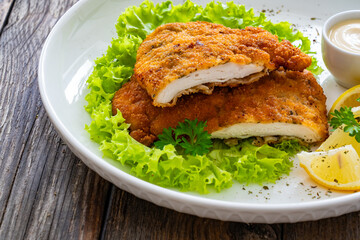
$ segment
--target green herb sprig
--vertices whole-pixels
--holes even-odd
[[[341,107],[340,110],[336,110],[332,113],[330,113],[333,117],[331,118],[329,122],[331,127],[335,129],[340,127],[340,126],[344,125],[343,131],[349,133],[350,136],[355,137],[356,141],[360,143],[360,125],[356,119],[352,111],[352,107]]]
[[[180,147],[184,152],[185,154],[196,155],[201,155],[205,154],[209,152],[210,147],[212,147],[212,142],[210,138],[210,134],[206,131],[203,130],[206,126],[206,122],[198,121],[197,119],[191,120],[186,119],[184,122],[180,122],[176,128],[172,128],[164,129],[162,134],[158,136],[159,139],[160,140],[154,143],[155,147],[162,149],[167,145],[171,144],[178,148]]]

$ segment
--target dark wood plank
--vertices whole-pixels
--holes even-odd
[[[75,157],[62,141],[52,126],[42,105],[37,85],[37,77],[38,61],[43,43],[52,27],[64,12],[78,0],[55,0],[33,1],[17,0],[14,5],[6,25],[0,37],[0,133],[0,239],[95,239],[99,237],[107,195],[110,184],[89,169]]]
[[[108,216],[103,232],[104,239],[201,239],[211,240],[222,239],[280,239],[281,235],[281,227],[277,225],[255,224],[250,224],[227,222],[197,217],[181,213],[154,205],[154,204],[138,199],[132,195],[114,187],[111,200],[109,205]]]
[[[335,218],[324,219],[322,220],[310,222],[305,222],[293,224],[284,224],[283,229],[283,235],[284,239],[295,240],[306,240],[311,239],[328,240],[347,239],[351,240],[356,239],[360,239],[360,215],[359,211],[354,213],[346,214],[346,215]]]
[[[14,0],[0,0],[0,35],[2,31],[8,17],[14,2],[16,1]]]

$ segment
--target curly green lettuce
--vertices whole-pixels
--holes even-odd
[[[259,26],[279,36],[279,40],[286,39],[292,42],[299,42],[298,46],[304,53],[310,53],[310,41],[299,32],[294,32],[290,23],[284,22],[274,24],[267,20],[263,12],[256,16],[252,9],[246,10],[244,6],[229,2],[225,4],[212,2],[203,7],[189,1],[175,6],[169,1],[155,5],[150,1],[145,1],[139,6],[128,7],[119,17],[116,26],[118,36],[113,39],[105,54],[96,60],[94,69],[87,81],[90,92],[85,98],[89,104],[84,108],[91,115],[92,121],[86,128],[90,135],[91,139],[99,144],[104,156],[118,161],[130,167],[131,174],[150,182],[165,187],[176,188],[182,191],[193,191],[201,193],[208,193],[210,188],[220,191],[233,185],[233,179],[245,184],[254,183],[261,184],[267,182],[274,182],[282,176],[290,173],[292,165],[290,158],[294,151],[300,148],[298,142],[286,142],[283,149],[265,145],[261,147],[255,147],[247,141],[242,141],[236,146],[230,148],[221,143],[216,143],[208,154],[201,155],[179,154],[173,145],[169,144],[161,147],[162,149],[146,147],[130,137],[128,130],[129,126],[119,111],[114,117],[111,110],[111,101],[116,91],[132,76],[135,63],[137,49],[146,36],[159,26],[166,23],[175,22],[204,21],[219,23],[232,28],[243,28],[247,26]],[[322,71],[315,59],[309,70],[316,74]]]

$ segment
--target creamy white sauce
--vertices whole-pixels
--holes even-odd
[[[340,48],[349,52],[360,54],[360,19],[351,19],[353,20],[349,20],[341,22],[335,25],[330,29],[329,36],[330,41]]]

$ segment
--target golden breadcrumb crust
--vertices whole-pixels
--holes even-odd
[[[153,104],[157,106],[168,106],[175,105],[176,99],[171,102],[166,104],[158,103],[155,98],[169,83],[198,70],[206,69],[229,62],[237,63],[243,65],[252,63],[262,65],[269,71],[276,69],[280,66],[290,70],[301,71],[311,65],[311,58],[292,45],[289,41],[285,40],[280,43],[277,37],[269,32],[257,27],[247,27],[244,29],[231,29],[219,24],[204,22],[189,22],[187,23],[171,23],[160,26],[143,41],[138,50],[137,55],[137,59],[134,71],[134,76],[139,83],[147,92],[153,100]],[[192,91],[185,92],[185,94],[201,91],[199,88]],[[209,94],[212,93],[208,91],[205,93]],[[223,87],[227,84],[221,84]]]
[[[207,95],[199,93],[185,96],[179,100],[176,106],[164,108],[152,106],[152,100],[144,89],[133,79],[122,87],[115,95],[113,99],[113,115],[119,109],[130,126],[130,135],[139,142],[149,146],[157,139],[157,135],[161,134],[164,128],[174,127],[185,119],[207,121],[206,130],[210,133],[238,123],[272,123],[276,122],[285,123],[300,124],[312,128],[323,142],[328,136],[327,113],[325,104],[326,98],[321,87],[317,82],[312,73],[305,70],[304,72],[290,71],[275,71],[256,82],[248,85],[242,85],[233,88],[227,87],[217,87],[211,95]]]

